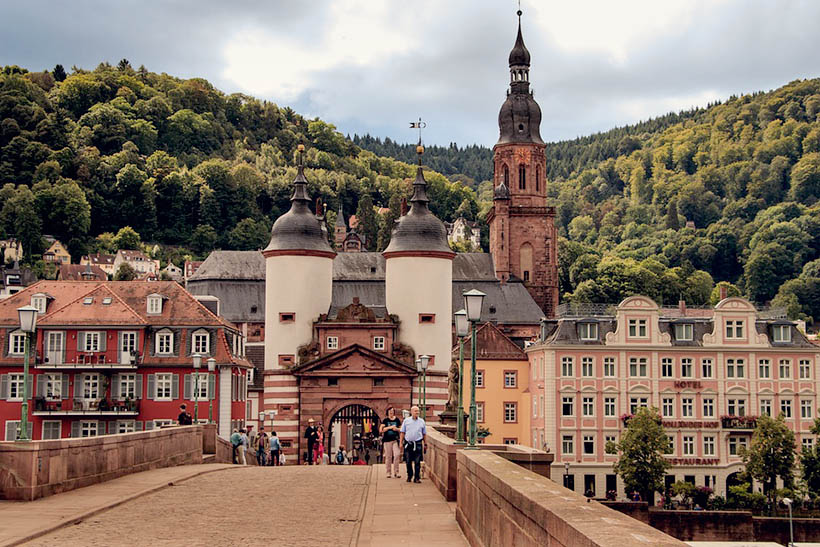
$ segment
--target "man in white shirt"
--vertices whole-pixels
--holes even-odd
[[[424,420],[419,417],[419,407],[414,405],[411,409],[411,415],[403,421],[400,432],[400,444],[403,448],[407,471],[407,483],[412,480],[416,483],[420,483],[421,471],[421,461],[423,453],[427,446],[426,439],[426,425]]]

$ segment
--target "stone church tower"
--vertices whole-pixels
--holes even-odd
[[[494,148],[494,204],[487,217],[490,230],[490,250],[493,257],[496,275],[501,281],[516,280],[523,282],[534,299],[547,317],[553,316],[558,303],[557,240],[554,223],[555,209],[547,206],[545,144],[540,135],[541,111],[529,87],[530,54],[523,42],[519,9],[519,24],[516,42],[509,56],[510,86],[498,117],[500,136]]]

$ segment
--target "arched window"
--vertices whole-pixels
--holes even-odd
[[[535,178],[536,192],[540,192],[540,166],[536,166]]]
[[[519,189],[524,190],[526,189],[526,169],[525,165],[521,164],[520,166],[519,164]]]
[[[505,185],[509,188],[509,169],[506,163],[503,167],[503,181]]]
[[[533,264],[533,246],[528,242],[521,245],[519,252],[519,263],[521,271],[521,278],[524,282],[528,282],[532,280]]]

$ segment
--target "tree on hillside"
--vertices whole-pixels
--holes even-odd
[[[61,82],[65,80],[67,76],[64,68],[62,64],[57,64],[52,71],[52,75],[57,82]]]
[[[803,446],[800,456],[801,472],[801,477],[812,498],[820,498],[820,446],[815,442],[811,447]],[[810,432],[815,436],[820,435],[820,417],[814,419],[815,420]]]
[[[358,233],[366,236],[366,246],[369,251],[375,251],[377,248],[378,226],[373,204],[372,198],[369,192],[365,192],[361,197],[359,201],[356,216],[357,224],[356,229]]]
[[[270,227],[263,222],[255,220],[251,218],[245,218],[234,227],[229,234],[228,240],[231,248],[238,250],[255,250],[262,249],[267,245],[270,240]]]
[[[741,296],[741,292],[738,287],[726,281],[722,281],[717,283],[711,293],[709,301],[709,305],[714,306],[720,301],[720,294],[721,288],[726,287],[727,297],[734,297]]]
[[[677,211],[677,203],[674,199],[669,202],[665,219],[665,228],[670,229],[676,230],[680,229],[680,224]]]
[[[671,451],[671,444],[663,428],[657,409],[640,408],[635,415],[630,418],[619,442],[609,442],[606,447],[607,453],[618,453],[618,459],[613,466],[613,471],[622,477],[628,494],[634,491],[640,492],[643,500],[652,504],[654,492],[662,490],[664,476],[671,463],[663,456]]]
[[[114,250],[126,249],[127,250],[139,250],[141,243],[140,235],[134,229],[129,226],[125,226],[119,230],[112,240]]]
[[[794,477],[795,451],[795,435],[786,424],[782,413],[775,419],[763,414],[758,419],[749,448],[741,452],[748,475],[764,484],[764,492],[774,507],[777,495],[776,480],[780,478],[786,488],[792,488]]]
[[[190,246],[193,251],[199,255],[205,255],[210,251],[214,249],[218,240],[218,236],[213,227],[207,224],[199,225],[193,232],[190,239]]]
[[[131,265],[127,263],[123,263],[117,270],[114,277],[114,281],[129,281],[133,280],[137,278],[137,273]]]

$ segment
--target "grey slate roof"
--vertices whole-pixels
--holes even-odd
[[[219,297],[224,317],[233,322],[264,322],[265,269],[264,258],[259,251],[213,251],[188,282],[187,289],[194,294],[209,294]],[[453,261],[453,311],[463,308],[462,292],[475,288],[487,294],[481,320],[509,324],[538,324],[543,314],[522,283],[513,282],[502,284],[495,278],[492,257],[489,253],[458,253]],[[352,303],[353,297],[359,297],[362,304],[372,308],[380,318],[385,315],[385,260],[380,252],[338,253],[333,262],[333,288],[330,315],[332,319],[338,310]],[[251,312],[252,306],[256,306],[256,313]],[[496,312],[490,312],[491,306]]]

